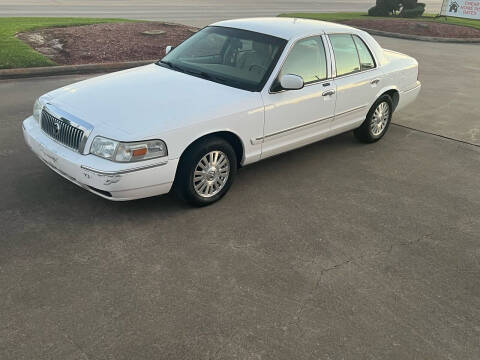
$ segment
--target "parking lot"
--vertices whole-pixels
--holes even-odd
[[[218,0],[178,0],[174,1],[160,0],[153,1],[149,0],[118,0],[114,1],[108,0],[25,0],[21,1],[15,0],[0,0],[0,16],[57,16],[100,17],[109,17],[171,21],[202,27],[216,21],[234,18],[258,16],[275,16],[280,13],[287,12],[340,12],[364,11],[373,5],[376,1],[368,0],[344,0],[340,1],[324,0],[241,0],[222,0],[220,4]],[[435,0],[423,0],[431,13],[438,13],[441,6],[441,1]]]
[[[393,116],[394,124],[382,141],[371,145],[359,144],[349,133],[242,168],[232,189],[223,200],[207,208],[189,208],[171,195],[123,203],[108,202],[61,178],[46,167],[27,148],[22,139],[21,121],[30,114],[34,99],[46,91],[88,77],[72,76],[0,81],[0,168],[0,359],[380,359],[480,359],[480,101],[480,45],[445,44],[378,38],[383,47],[407,53],[419,59],[423,90],[417,103]]]

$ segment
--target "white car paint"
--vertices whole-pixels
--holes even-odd
[[[187,147],[202,136],[217,132],[229,132],[238,137],[243,145],[243,157],[238,161],[244,165],[360,126],[371,106],[380,95],[390,90],[398,91],[398,110],[415,100],[420,90],[418,75],[418,63],[411,57],[382,49],[374,39],[365,32],[346,26],[318,21],[281,18],[254,18],[218,22],[214,25],[254,31],[286,39],[288,43],[264,87],[260,92],[252,92],[231,87],[175,71],[153,64],[93,78],[52,91],[41,97],[42,101],[90,124],[93,128],[87,139],[83,152],[76,152],[56,142],[44,133],[32,116],[23,122],[25,140],[30,147],[50,168],[80,186],[110,200],[128,200],[167,193],[172,186],[180,157]],[[322,36],[327,50],[328,80],[312,84],[301,89],[272,93],[270,89],[290,49],[296,41],[314,35]],[[121,141],[136,141],[161,138],[168,146],[168,156],[135,163],[116,163],[88,153],[91,143],[97,135]],[[374,69],[336,78],[335,63],[327,36],[334,33],[356,34],[361,37],[374,55],[377,65]],[[332,94],[323,96],[326,90]]]

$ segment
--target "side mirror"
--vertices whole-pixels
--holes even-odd
[[[282,89],[289,90],[298,90],[303,88],[304,86],[304,82],[302,77],[297,75],[291,74],[285,74],[287,75],[283,75],[280,79],[280,84],[282,88]]]
[[[166,46],[165,51],[165,55],[167,55],[173,48],[173,47],[169,45],[170,46]]]

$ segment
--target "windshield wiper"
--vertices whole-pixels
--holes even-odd
[[[202,71],[195,72],[197,71],[191,71],[191,73],[202,77],[203,78],[209,80],[214,80],[214,76],[206,72]]]
[[[216,82],[223,83],[228,83],[229,80],[225,79],[221,77],[216,76],[203,71],[194,71],[186,70],[186,72],[203,78],[209,80]]]
[[[174,70],[176,70],[185,73],[185,70],[177,65],[172,63],[173,62],[161,60],[156,63],[158,64],[164,64],[166,65],[170,68]]]
[[[157,62],[157,66],[163,64],[174,70],[184,73],[199,77],[212,81],[220,83],[227,84],[229,83],[229,80],[224,78],[212,75],[204,71],[196,71],[188,69],[185,69],[169,61],[167,61],[161,60]]]

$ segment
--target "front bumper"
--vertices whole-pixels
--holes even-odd
[[[37,156],[50,168],[62,176],[83,188],[109,200],[124,201],[164,194],[170,191],[175,175],[178,159],[159,158],[133,163],[116,163],[90,154],[84,155],[76,152],[58,143],[46,135],[32,116],[23,121],[23,131],[26,143]]]

